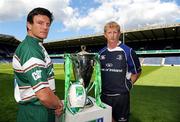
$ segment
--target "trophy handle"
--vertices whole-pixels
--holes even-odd
[[[93,87],[94,87],[95,81],[90,81],[90,82],[87,88],[86,89],[87,93],[89,93],[89,90],[90,92]]]

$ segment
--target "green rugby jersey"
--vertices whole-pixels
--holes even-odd
[[[48,54],[42,44],[38,39],[28,36],[26,36],[26,38],[21,43],[16,50],[14,55],[13,58],[14,78],[15,76],[14,84],[15,82],[14,96],[17,102],[22,103],[33,102],[31,103],[37,104],[41,104],[34,93],[43,88],[48,87],[53,91],[55,91],[55,84],[53,66],[52,62]]]

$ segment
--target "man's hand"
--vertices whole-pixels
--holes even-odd
[[[55,110],[55,114],[58,118],[59,117],[62,115],[63,111],[63,106],[64,106],[61,100],[59,100],[59,105],[61,106],[56,109]]]

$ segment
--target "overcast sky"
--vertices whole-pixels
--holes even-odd
[[[54,41],[63,39],[67,38],[71,38],[79,36],[95,34],[99,33],[103,33],[103,26],[109,21],[117,21],[120,25],[124,25],[125,29],[136,28],[146,26],[152,26],[162,24],[169,24],[176,23],[180,22],[180,0],[0,0],[0,34],[6,34],[15,36],[18,40],[23,40],[26,34],[26,17],[29,11],[36,7],[44,7],[50,10],[54,15],[55,19],[53,23],[48,37],[45,41]]]

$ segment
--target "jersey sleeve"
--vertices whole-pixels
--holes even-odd
[[[131,48],[129,57],[128,62],[128,72],[130,72],[134,74],[136,74],[140,72],[141,72],[141,67],[139,59],[134,50],[132,50]]]
[[[35,92],[36,92],[41,89],[45,87],[49,87],[49,84],[47,80],[48,76],[47,72],[46,65],[43,59],[44,59],[44,56],[42,52],[36,48],[34,49],[32,48],[31,50],[27,49],[23,55],[22,62],[23,62],[22,66],[23,72],[25,77],[24,77],[27,82],[31,85],[34,91]]]

